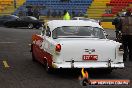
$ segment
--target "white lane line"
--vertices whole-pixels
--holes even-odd
[[[0,44],[10,44],[15,43],[17,42],[0,42]]]
[[[31,46],[31,44],[28,44],[28,46]]]

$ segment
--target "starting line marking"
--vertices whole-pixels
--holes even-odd
[[[8,61],[3,61],[3,63],[5,67],[5,68],[9,68],[10,67],[7,62]]]

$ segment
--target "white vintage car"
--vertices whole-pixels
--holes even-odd
[[[32,55],[33,60],[36,61],[36,60],[46,65],[46,70],[48,71],[52,71],[53,67],[54,69],[57,68],[57,69],[64,68],[102,68],[107,69],[124,68],[123,57],[123,50],[119,47],[121,47],[121,43],[111,40],[110,40],[106,38],[106,34],[103,28],[96,22],[84,20],[54,20],[46,23],[46,25],[45,29],[43,29],[40,35],[38,35],[36,34],[32,36],[32,43],[31,47]]]

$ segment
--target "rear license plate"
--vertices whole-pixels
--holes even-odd
[[[85,60],[97,60],[98,59],[98,55],[83,55],[82,59]]]

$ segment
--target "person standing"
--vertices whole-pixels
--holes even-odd
[[[60,10],[58,12],[58,17],[61,17],[62,14]]]
[[[70,15],[66,10],[66,12],[63,17],[63,20],[70,20],[71,19]]]
[[[56,17],[57,15],[57,13],[55,9],[52,14],[52,17]]]
[[[115,29],[116,34],[116,38],[118,41],[119,36],[120,38],[119,34],[121,30],[121,18],[119,14],[116,14],[116,18],[112,21],[112,25],[116,25],[115,26],[116,31]]]
[[[121,21],[122,29],[121,28],[122,36],[122,40],[124,51],[124,53],[123,58],[125,62],[127,57],[127,53],[128,51],[129,61],[132,61],[132,21],[131,12],[129,11],[127,11],[125,15],[125,17],[121,17]]]
[[[50,8],[47,12],[47,17],[49,18],[51,16],[51,12]]]
[[[72,17],[75,17],[75,11],[73,9],[72,13]]]
[[[27,14],[29,16],[33,16],[33,12],[32,8],[29,8]]]
[[[40,13],[38,9],[36,7],[33,11],[33,16],[37,18],[38,19],[39,19]]]
[[[21,9],[18,13],[18,15],[19,17],[24,16],[25,16],[23,11]]]

